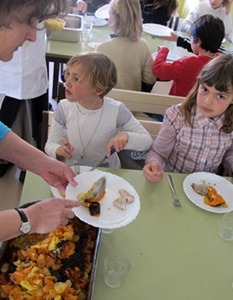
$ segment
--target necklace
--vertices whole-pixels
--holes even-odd
[[[77,103],[76,101],[76,103],[78,114],[78,131],[79,135],[82,148],[81,155],[81,161],[84,158],[85,152],[88,147],[90,144],[94,135],[96,132],[99,126],[100,122],[102,118],[103,113],[103,109],[104,105],[102,105],[101,112],[99,119],[96,126],[89,139],[85,147],[84,146],[83,142],[80,128],[80,124],[79,120],[80,118],[79,114],[80,112],[83,116],[84,114],[80,109]],[[89,113],[88,115],[90,115]]]

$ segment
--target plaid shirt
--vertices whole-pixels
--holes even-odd
[[[166,111],[160,132],[152,147],[152,148],[147,157],[147,162],[148,162],[154,159],[159,161],[163,167],[165,171],[184,173],[188,174],[193,172],[202,171],[216,173],[220,164],[223,161],[233,169],[233,132],[227,134],[220,131],[223,124],[224,114],[221,115],[213,119],[205,117],[202,115],[198,108],[194,109],[192,113],[193,127],[191,127],[185,123],[184,117],[179,110],[179,105],[174,105]]]

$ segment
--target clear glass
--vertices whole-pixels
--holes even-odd
[[[225,214],[224,214],[220,224],[219,233],[219,234],[221,238],[227,241],[232,241],[233,239],[233,212],[229,212]]]
[[[104,262],[104,280],[105,282],[109,287],[116,288],[120,287],[123,283],[130,269],[130,263],[129,259],[125,256],[121,254],[112,254],[107,257]]]
[[[83,22],[82,39],[84,41],[89,41],[92,30],[93,24],[93,17],[91,16],[84,16],[83,18]]]

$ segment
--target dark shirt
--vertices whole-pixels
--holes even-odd
[[[188,37],[184,37],[186,38],[179,36],[177,42],[177,46],[180,47],[184,48],[185,49],[189,52],[193,52],[192,50],[190,38]],[[222,53],[226,53],[227,52],[224,46],[222,45],[221,45],[218,50],[218,52]]]
[[[162,25],[166,26],[169,19],[167,9],[163,7],[153,10],[149,9],[146,7],[142,5],[141,4],[142,18],[143,23],[153,23]]]

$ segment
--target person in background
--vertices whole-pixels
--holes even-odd
[[[0,93],[5,94],[6,95],[3,101],[0,112],[0,120],[9,127],[19,136],[31,144],[41,149],[40,144],[41,136],[42,114],[42,110],[48,110],[48,96],[47,92],[48,86],[48,75],[45,57],[46,46],[45,31],[42,21],[39,25],[40,30],[37,31],[37,38],[34,43],[28,42],[23,44],[15,53],[11,61],[7,62],[0,62]],[[13,163],[1,160],[0,169],[0,177],[2,177]],[[20,180],[23,184],[25,174],[25,170],[22,170],[20,176]]]
[[[119,158],[117,153],[124,149],[135,149],[141,151],[149,149],[153,141],[149,133],[133,115],[131,111],[120,101],[116,101],[106,96],[115,85],[117,81],[117,72],[113,62],[106,55],[96,52],[90,52],[86,53],[81,53],[71,58],[67,65],[65,75],[66,80],[65,85],[65,91],[66,99],[60,101],[55,111],[47,142],[45,146],[45,152],[52,157],[62,161],[78,162],[79,165],[90,166],[94,166],[105,157],[107,157],[102,165],[106,167],[117,168],[121,167]],[[116,151],[111,155],[112,148]]]
[[[143,84],[151,85],[151,90],[156,79],[152,72],[152,67],[153,63],[152,54],[148,44],[142,37],[143,28],[142,30],[141,12],[140,5],[138,0],[113,0],[110,2],[109,13],[109,18],[108,20],[110,29],[114,32],[112,39],[98,46],[97,51],[106,55],[113,61],[117,69],[118,76],[117,81],[116,88],[139,91],[143,90],[141,89]]]
[[[168,95],[186,96],[194,85],[198,74],[205,64],[215,57],[218,50],[224,37],[224,26],[223,21],[218,18],[211,15],[204,15],[197,20],[192,26],[190,31],[191,37],[191,46],[195,55],[182,58],[171,63],[166,61],[169,51],[168,47],[161,46],[154,61],[153,70],[154,75],[163,80],[173,80],[172,86]]]
[[[0,0],[0,60],[6,62],[12,59],[13,53],[27,41],[34,42],[36,37],[38,22],[48,18],[56,17],[57,15],[66,13],[69,8],[67,0],[38,0],[34,1],[28,0]],[[74,214],[71,208],[79,205],[76,201],[66,200],[51,198],[34,204],[26,208],[21,209],[21,214],[24,213],[24,221],[18,211],[14,209],[0,211],[0,241],[8,240],[21,234],[30,233],[47,233],[55,229],[62,224],[67,224],[69,219],[73,218]],[[64,192],[67,184],[78,185],[74,179],[75,174],[71,168],[62,163],[50,158],[41,151],[24,141],[9,129],[9,128],[0,121],[0,157],[13,163],[25,169],[27,169],[39,175],[49,184]]]
[[[146,164],[143,170],[144,176],[151,182],[159,182],[163,177],[164,172],[190,173],[204,171],[206,172],[217,173],[220,165],[222,164],[228,174],[232,174],[233,170],[233,57],[229,54],[222,54],[209,62],[202,70],[194,87],[182,104],[174,105],[166,111],[161,129],[146,159]]]
[[[140,0],[141,9],[142,15],[142,19],[143,23],[153,23],[162,25],[166,26],[172,15],[176,10],[178,6],[178,2],[175,0]]]
[[[109,3],[109,1],[107,0],[74,0],[73,2],[73,6],[75,6],[76,4],[77,9],[82,12],[82,14],[90,13],[93,14],[95,13],[95,11],[104,5]]]
[[[197,4],[193,10],[188,15],[184,21],[181,27],[181,31],[184,32],[190,33],[191,26],[192,26],[197,19],[204,15],[209,14],[210,14],[221,19],[224,23],[225,29],[225,37],[233,43],[233,29],[231,11],[231,7],[233,0],[206,0],[205,2],[201,2]]]

